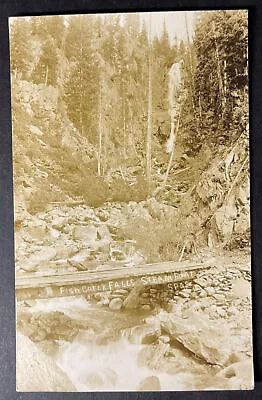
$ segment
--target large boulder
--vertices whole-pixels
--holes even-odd
[[[47,226],[45,222],[35,216],[34,216],[28,221],[26,229],[28,233],[33,241],[42,241],[48,238],[49,235]]]
[[[85,382],[89,390],[105,390],[114,389],[115,386],[117,382],[118,377],[116,372],[113,369],[109,368],[102,368],[98,370],[100,371],[89,372],[86,377]]]
[[[94,225],[90,224],[91,225],[80,225],[75,227],[74,232],[74,239],[82,241],[84,241],[88,244],[90,244],[94,243],[97,239],[98,230],[97,229]]]
[[[235,204],[234,197],[231,197],[229,201],[224,204],[216,211],[214,215],[217,227],[223,238],[226,240],[230,238],[233,232],[234,226],[235,221],[237,217],[237,209]]]
[[[187,319],[185,319],[162,312],[159,316],[162,328],[172,339],[177,341],[190,351],[207,362],[214,365],[227,366],[231,362],[232,358],[241,357],[249,352],[251,346],[250,329],[238,329],[237,335],[230,325],[225,322],[217,321],[217,323],[208,319],[208,317],[201,316],[200,313],[194,313]]]
[[[157,341],[157,340],[161,333],[160,329],[152,325],[144,324],[145,325],[140,325],[135,327],[130,330],[130,334],[128,336],[130,343],[135,344],[152,344]]]
[[[106,242],[111,242],[112,240],[111,234],[108,227],[105,225],[100,225],[97,230],[97,235],[98,239],[103,241]]]
[[[56,255],[56,249],[50,246],[43,246],[41,249],[35,252],[30,255],[25,259],[24,259],[22,267],[25,271],[32,272],[39,269],[44,268],[42,269],[47,269],[47,262],[55,259]]]
[[[75,392],[77,391],[67,375],[62,371],[50,357],[45,354],[27,337],[18,332],[17,331],[16,342],[16,387],[17,391],[22,392]]]
[[[150,376],[141,381],[137,389],[139,391],[160,391],[161,389],[159,378],[155,376]]]
[[[242,278],[232,279],[232,286],[230,296],[232,298],[238,299],[245,298],[251,298],[251,287],[250,283],[246,280]]]
[[[252,359],[248,358],[248,359],[234,363],[220,371],[217,375],[219,377],[228,379],[230,384],[230,389],[240,389],[249,390],[254,388],[254,381],[253,364]]]
[[[88,261],[90,260],[90,250],[88,248],[84,248],[79,251],[73,256],[70,259],[70,261],[78,263],[84,264]]]
[[[56,241],[55,250],[56,248],[56,255],[55,259],[58,260],[65,260],[71,257],[76,254],[79,250],[79,248],[76,242],[68,239],[63,235],[62,239],[61,237],[57,240]]]
[[[110,309],[116,311],[121,309],[123,305],[123,300],[121,298],[117,297],[118,298],[114,298],[110,301],[109,306]]]
[[[139,352],[138,357],[138,365],[142,367],[146,366],[147,367],[151,369],[158,369],[165,356],[167,356],[170,350],[170,344],[159,341],[157,344],[154,344],[143,347],[141,351]]]
[[[135,285],[135,286],[131,291],[126,299],[125,298],[124,304],[124,308],[129,309],[135,309],[139,307],[140,303],[140,294],[144,288],[144,284],[141,282],[140,282]]]
[[[61,231],[67,223],[67,219],[66,217],[62,217],[58,216],[59,217],[54,218],[51,225],[52,227],[53,228],[57,230]]]
[[[32,341],[36,342],[40,342],[44,340],[59,340],[72,341],[79,332],[78,325],[71,320],[68,316],[61,312],[37,313],[32,314],[30,313],[23,312],[17,314],[17,325],[18,329],[26,335],[29,336]]]
[[[150,198],[147,202],[148,209],[149,213],[150,214],[152,218],[156,219],[160,219],[163,215],[163,211],[162,209],[161,204],[156,201],[155,198]]]

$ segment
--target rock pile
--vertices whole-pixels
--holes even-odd
[[[140,223],[158,221],[162,218],[171,218],[175,216],[176,211],[173,207],[161,204],[152,198],[143,202],[137,203],[132,201],[128,203],[107,203],[97,209],[83,204],[50,204],[44,212],[39,212],[33,215],[26,211],[24,206],[17,209],[15,219],[16,264],[17,272],[43,272],[54,273],[58,271],[67,271],[71,272],[92,269],[109,261],[122,263],[128,265],[135,265],[147,262],[146,257],[138,247],[135,240],[128,239],[123,229],[139,219]]]
[[[99,293],[96,294],[94,300],[99,306],[109,306],[110,310],[133,309],[152,310],[157,307],[161,307],[170,312],[180,309],[184,309],[185,315],[189,312],[187,308],[191,310],[208,310],[211,319],[222,318],[233,318],[235,314],[243,309],[250,308],[251,287],[250,283],[251,279],[250,271],[243,269],[230,267],[221,269],[213,268],[207,272],[200,272],[195,279],[182,282],[178,282],[148,286],[138,285],[132,289],[118,289],[111,292]]]
[[[166,208],[170,209],[173,207],[163,206],[156,210],[156,205],[141,203],[131,202],[127,204],[107,204],[99,208],[94,208],[83,205],[53,205],[45,212],[40,212],[35,215],[31,215],[23,210],[23,216],[16,215],[15,239],[16,243],[16,262],[17,272],[34,272],[41,271],[50,273],[64,270],[71,272],[92,269],[108,261],[119,262],[129,265],[136,265],[146,262],[145,256],[137,248],[135,241],[126,239],[120,229],[127,224],[127,220],[134,217],[138,217],[142,220],[153,220],[151,215],[163,215],[167,212]]]

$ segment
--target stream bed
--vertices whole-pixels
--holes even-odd
[[[157,326],[155,322],[156,316],[143,312],[116,312],[92,305],[82,298],[65,298],[35,301],[30,310],[31,313],[52,312],[61,312],[73,319],[80,321],[89,328],[80,330],[72,342],[59,341],[58,351],[52,356],[58,366],[67,374],[77,391],[125,391],[148,390],[156,391],[161,390],[196,390],[204,378],[214,375],[215,369],[202,361],[197,359],[185,349],[169,342],[168,337],[163,335],[157,340],[154,336]],[[210,380],[206,379],[208,387]]]

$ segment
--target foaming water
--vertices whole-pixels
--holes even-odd
[[[160,390],[164,391],[181,390],[191,390],[197,377],[195,372],[190,366],[190,361],[178,352],[176,363],[172,365],[172,373],[160,372],[157,365],[153,368],[148,366],[142,351],[149,349],[148,345],[142,345],[143,329],[145,325],[144,315],[121,312],[114,312],[106,308],[100,308],[87,302],[84,298],[78,297],[36,300],[30,309],[32,313],[41,312],[45,313],[57,311],[63,312],[71,318],[85,323],[87,329],[81,330],[75,338],[72,343],[60,342],[59,350],[55,357],[55,361],[66,373],[78,391],[138,391],[142,380],[151,377],[159,378]],[[187,365],[186,369],[181,368],[181,363],[185,366]]]
[[[91,306],[83,297],[79,297],[75,296],[76,297],[54,298],[37,300],[30,309],[30,312],[34,313],[35,312],[44,312],[46,313],[55,311],[59,311],[64,313],[70,317],[76,319],[82,319],[83,315]]]
[[[88,332],[85,336],[83,333],[77,337],[73,343],[65,343],[61,349],[57,357],[57,363],[68,375],[78,391],[134,391],[139,389],[139,385],[141,381],[151,376],[157,376],[160,382],[161,390],[185,390],[190,374],[177,374],[176,376],[150,369],[144,366],[138,366],[138,360],[139,354],[145,345],[130,344],[127,337],[123,336],[118,340],[105,345],[97,345],[95,342],[95,337],[91,338]]]

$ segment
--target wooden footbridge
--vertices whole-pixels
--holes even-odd
[[[84,295],[90,298],[98,292],[107,292],[122,289],[130,289],[134,287],[139,283],[146,286],[181,282],[194,279],[200,272],[210,269],[211,265],[195,264],[190,264],[187,262],[164,262],[158,263],[134,266],[130,267],[121,266],[115,267],[111,265],[100,267],[97,269],[90,271],[46,275],[38,273],[26,273],[16,276],[16,295],[18,300],[51,298],[73,296]]]

